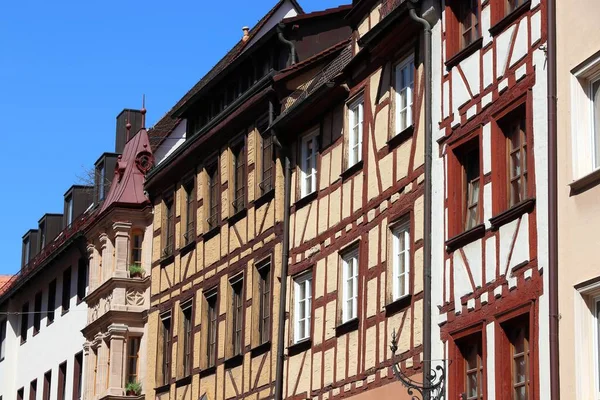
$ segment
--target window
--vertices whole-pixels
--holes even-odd
[[[270,339],[271,297],[271,267],[270,260],[257,267],[258,276],[259,304],[259,344],[267,343]]]
[[[51,390],[51,386],[52,374],[51,369],[44,374],[43,400],[50,400]]]
[[[141,338],[136,336],[129,336],[127,343],[127,382],[139,382],[138,376],[139,364],[138,366],[140,344]]]
[[[479,198],[480,182],[479,153],[478,148],[467,153],[464,166],[464,192],[465,200],[464,204],[465,210],[464,214],[465,216],[464,227],[465,231],[472,228],[479,224]]]
[[[37,396],[37,380],[33,380],[32,382],[31,380],[30,386],[29,399],[32,400],[36,400]]]
[[[28,323],[29,311],[29,305],[27,302],[22,305],[21,314],[20,335],[21,339],[21,343],[22,343],[26,342],[27,338]]]
[[[510,345],[511,383],[512,398],[515,400],[525,400],[530,398],[530,390],[529,386],[530,378],[530,370],[529,327],[527,315],[509,323],[503,326]]]
[[[23,387],[19,389],[18,388],[17,395],[17,400],[24,400],[24,389]]]
[[[165,227],[165,236],[163,253],[163,257],[168,257],[173,254],[174,238],[174,203],[172,198],[167,198],[164,203],[165,213],[165,221],[164,219]]]
[[[185,377],[191,375],[192,363],[192,326],[193,328],[192,319],[192,302],[190,301],[181,306],[183,321],[183,373]]]
[[[413,98],[414,76],[414,60],[412,55],[395,67],[395,133],[396,135],[402,132],[413,124]]]
[[[499,9],[497,18],[501,18],[510,14],[529,1],[527,0],[498,0],[497,4]]]
[[[40,252],[45,247],[46,243],[46,238],[45,223],[43,222],[39,225],[40,239],[39,238],[40,249],[39,247]]]
[[[342,323],[344,323],[357,318],[358,279],[358,248],[356,248],[343,255],[342,260],[343,278],[342,285],[343,299],[342,308]]]
[[[207,206],[208,214],[207,221],[208,225],[208,229],[214,229],[218,224],[218,218],[220,202],[218,164],[215,162],[212,166],[207,167],[208,191],[208,199]]]
[[[349,105],[349,130],[348,153],[348,168],[363,160],[362,159],[363,123],[363,113],[364,103],[362,97]]]
[[[459,7],[458,18],[460,26],[461,40],[461,49],[467,47],[480,37],[479,30],[480,30],[479,23],[479,0],[460,0],[458,7]]]
[[[71,279],[71,268],[69,267],[63,272],[62,301],[62,313],[64,314],[69,310],[70,306]]]
[[[232,317],[231,334],[232,356],[241,354],[242,350],[242,339],[243,305],[243,277],[240,275],[230,282],[231,283],[232,303]]]
[[[29,238],[28,238],[24,240],[24,265],[26,265],[29,263],[31,251]]]
[[[482,349],[481,336],[477,334],[457,341],[457,345],[459,354],[459,358],[458,362],[460,370],[457,375],[460,379],[457,383],[459,392],[461,392],[462,399],[469,400],[478,400],[483,399],[484,388],[483,373],[484,368],[482,358]]]
[[[206,302],[208,307],[207,330],[207,348],[206,346],[207,354],[207,367],[214,367],[216,363],[216,357],[217,325],[217,292],[213,290],[206,298]]]
[[[81,302],[86,295],[87,279],[88,264],[86,259],[82,258],[78,262],[77,285],[77,302]]]
[[[99,169],[98,174],[98,200],[100,201],[104,200],[105,194],[105,168],[104,164],[102,164],[97,168]]]
[[[467,230],[469,230],[479,225],[481,220],[481,198],[480,187],[481,177],[479,149],[479,136],[462,145],[458,149],[454,149],[451,155],[449,180],[454,181],[450,183],[449,189],[453,192],[449,195],[453,211],[451,221],[451,232],[450,236],[457,235]]]
[[[72,400],[80,400],[83,395],[82,389],[83,363],[83,354],[84,353],[80,352],[75,355],[74,360],[73,385]]]
[[[184,245],[191,243],[195,238],[195,213],[196,215],[194,204],[195,192],[194,188],[195,188],[194,182],[192,179],[183,186],[184,190],[185,200],[185,232],[183,236],[184,240]]]
[[[591,106],[592,110],[591,112],[593,120],[593,130],[592,134],[593,140],[592,147],[593,145],[593,168],[595,169],[600,168],[600,78],[591,83]]]
[[[161,321],[160,342],[160,347],[159,360],[161,361],[160,374],[158,382],[164,385],[168,384],[170,379],[170,369],[171,347],[171,316],[170,312],[161,317]]]
[[[66,398],[66,380],[67,366],[67,362],[65,361],[59,365],[59,371],[58,394],[57,399],[60,400],[65,400]]]
[[[233,208],[233,213],[236,213],[244,209],[245,205],[245,182],[247,178],[245,170],[245,146],[242,138],[242,142],[239,143],[232,147],[232,159],[233,163],[232,167],[233,177],[233,200],[232,204]]]
[[[258,131],[261,136],[261,183],[259,184],[262,195],[273,189],[273,139],[270,131],[267,130],[270,121],[265,117],[257,123],[257,127]]]
[[[317,145],[318,130],[302,138],[301,145],[301,196],[303,197],[316,191],[317,179],[317,159],[318,143]]]
[[[140,231],[134,231],[131,238],[131,257],[130,264],[135,265],[142,266],[142,253],[143,233]]]
[[[55,279],[50,282],[49,287],[48,293],[47,316],[47,325],[51,324],[54,320],[55,310],[56,285],[56,280]]]
[[[38,333],[40,329],[42,301],[42,292],[40,291],[35,295],[34,306],[34,313],[33,317],[34,323],[33,322],[34,330],[34,336]]]
[[[69,196],[66,201],[67,203],[67,217],[66,215],[67,221],[67,226],[70,226],[73,221],[73,197],[71,196]]]
[[[410,276],[410,232],[409,221],[407,220],[398,224],[392,231],[392,236],[393,276],[393,301],[397,300],[409,294]]]
[[[528,178],[527,171],[527,147],[526,124],[525,113],[520,109],[499,121],[499,126],[506,137],[507,155],[507,166],[508,206],[511,207],[526,199],[528,194],[527,191],[527,182]]]
[[[4,360],[4,359],[6,355],[6,340],[7,320],[5,319],[0,321],[0,361]]]
[[[294,344],[309,338],[311,330],[311,319],[312,281],[312,277],[310,273],[308,273],[294,279]]]

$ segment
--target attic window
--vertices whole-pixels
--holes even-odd
[[[104,199],[105,195],[105,167],[103,162],[98,168],[98,183],[97,181],[98,189],[98,200],[101,201]]]
[[[71,196],[69,196],[66,201],[67,203],[67,226],[69,226],[72,224],[73,220],[73,197]]]

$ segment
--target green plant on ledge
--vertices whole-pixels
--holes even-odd
[[[142,386],[140,382],[132,381],[128,383],[127,384],[125,388],[127,397],[128,396],[137,396],[141,395],[142,390]]]
[[[129,268],[130,277],[134,278],[135,277],[139,278],[143,278],[145,271],[140,265],[134,264],[132,265],[130,265]]]

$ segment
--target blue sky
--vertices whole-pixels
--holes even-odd
[[[115,117],[124,108],[137,108],[141,106],[142,94],[146,94],[147,126],[151,126],[179,100],[241,37],[243,25],[252,26],[275,4],[277,0],[179,1],[138,0],[90,2],[86,1],[5,1],[0,6],[0,137],[3,153],[0,157],[0,177],[2,184],[0,197],[0,274],[16,273],[20,269],[21,237],[29,228],[35,228],[40,217],[47,212],[62,212],[64,192],[105,152],[114,150]],[[308,12],[350,3],[350,0],[298,0],[303,8]]]

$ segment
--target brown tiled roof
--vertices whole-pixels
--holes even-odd
[[[153,152],[158,147],[180,122],[179,118],[173,118],[173,113],[181,107],[204,88],[209,82],[215,78],[240,55],[246,44],[251,42],[252,39],[268,20],[286,0],[279,0],[275,6],[249,31],[249,37],[247,41],[240,40],[227,54],[193,87],[179,100],[177,104],[150,129],[148,131],[151,146]],[[296,0],[290,0],[300,13],[305,14]]]
[[[11,280],[12,276],[13,275],[0,275],[0,294],[1,294],[6,290],[7,290],[9,286],[8,282]]]

